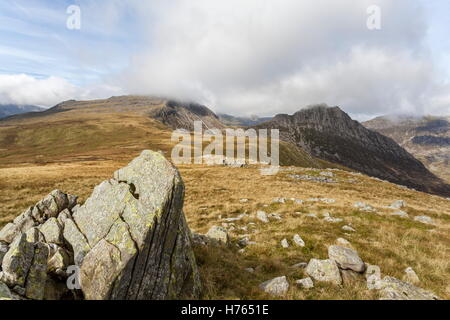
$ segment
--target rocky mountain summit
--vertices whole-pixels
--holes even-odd
[[[382,116],[363,123],[363,125],[370,129],[378,132],[391,138],[425,164],[427,168],[438,176],[450,181],[450,117],[433,117],[389,116]]]
[[[191,237],[183,212],[184,184],[176,168],[159,153],[145,151],[127,166],[115,172],[114,178],[103,182],[95,188],[92,194],[83,205],[77,204],[77,197],[56,190],[24,212],[0,231],[0,299],[89,299],[93,300],[122,299],[132,300],[159,299],[170,299],[199,296],[201,286],[195,258],[191,245]],[[79,290],[71,289],[65,283],[70,281],[71,272],[76,272],[75,287],[79,284]]]
[[[450,195],[450,186],[429,172],[422,163],[401,147],[393,140],[377,132],[371,131],[352,119],[338,107],[331,107],[320,105],[301,110],[293,115],[281,114],[269,121],[258,125],[256,128],[280,129],[280,135],[283,140],[290,142],[304,149],[313,156],[351,168],[375,177],[422,191],[448,196]]]

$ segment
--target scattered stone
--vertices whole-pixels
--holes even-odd
[[[256,218],[264,223],[268,223],[269,222],[266,212],[259,210],[258,210],[256,214]]]
[[[409,218],[409,216],[405,211],[400,210],[390,213],[391,216],[397,216],[401,218]]]
[[[295,236],[294,234],[293,240],[294,244],[299,247],[304,247],[305,245],[305,243],[303,239],[297,234]]]
[[[283,239],[281,242],[281,246],[284,248],[289,248],[289,244],[287,239]]]
[[[342,279],[336,262],[330,259],[325,260],[311,259],[307,266],[305,271],[307,275],[308,275],[312,278],[317,281],[330,282],[337,285],[342,285]]]
[[[240,203],[245,203],[249,202],[249,199],[243,198],[245,199],[240,199]]]
[[[300,262],[302,263],[298,263],[291,266],[293,268],[297,268],[302,269],[306,268],[308,264],[305,262]]]
[[[214,226],[210,228],[206,235],[208,237],[214,241],[216,241],[223,244],[228,244],[229,239],[227,231],[225,228],[218,226]]]
[[[272,201],[272,203],[279,203],[283,204],[287,201],[286,200],[285,198],[274,198]]]
[[[305,289],[309,289],[314,288],[314,284],[311,278],[310,277],[295,281],[296,284],[300,287]]]
[[[300,205],[304,203],[304,201],[299,199],[295,199],[294,202],[295,204]]]
[[[246,268],[245,271],[249,273],[254,273],[255,272],[254,268]]]
[[[355,232],[357,231],[353,228],[347,225],[346,225],[342,227],[342,230],[351,232]]]
[[[351,243],[347,240],[343,238],[338,238],[336,241],[337,244],[341,246],[351,246]]]
[[[414,270],[410,267],[409,267],[405,269],[405,274],[403,280],[410,283],[415,284],[421,283],[420,282],[420,280],[418,276]]]
[[[343,219],[340,218],[326,217],[325,216],[324,221],[332,223],[339,223],[343,222]]]
[[[416,216],[414,219],[414,220],[422,223],[431,225],[435,223],[434,222],[432,218],[427,216]]]
[[[268,215],[268,217],[279,221],[283,219],[282,218],[279,214],[273,213],[272,213]]]
[[[374,212],[376,211],[372,206],[367,204],[363,202],[356,202],[354,205],[355,208],[357,208],[362,211],[369,212]]]
[[[312,182],[325,183],[335,183],[338,181],[336,180],[328,177],[322,176],[317,176],[305,175],[291,174],[287,176],[295,180],[312,181]]]
[[[281,296],[287,293],[287,292],[289,288],[289,284],[286,278],[286,276],[281,276],[283,277],[278,277],[271,280],[265,282],[260,285],[260,289],[269,294],[275,296]]]
[[[442,300],[432,292],[419,288],[411,284],[397,279],[392,277],[386,276],[381,282],[381,300]]]
[[[305,216],[314,218],[318,218],[316,214],[312,213],[308,213],[310,214],[306,214]]]
[[[393,202],[389,207],[389,208],[394,209],[399,209],[403,208],[407,206],[406,202],[402,200],[397,200]]]
[[[337,246],[333,245],[328,248],[328,254],[330,259],[335,261],[340,268],[346,270],[352,270],[361,273],[365,271],[365,265],[364,263],[355,250],[341,246]]]

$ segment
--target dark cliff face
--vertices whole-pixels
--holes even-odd
[[[313,156],[329,161],[334,162],[376,177],[423,191],[448,196],[450,195],[450,187],[426,169],[424,165],[401,147],[392,139],[370,130],[353,120],[338,107],[329,107],[320,106],[302,110],[292,115],[278,115],[272,120],[256,126],[260,128],[280,129],[280,135],[282,139],[296,144],[309,152]]]

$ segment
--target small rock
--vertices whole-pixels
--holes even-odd
[[[40,227],[40,232],[43,234],[45,239],[47,243],[53,243],[58,245],[62,245],[64,241],[63,239],[62,232],[62,228],[57,219],[53,217],[49,219]]]
[[[324,221],[332,223],[339,223],[343,222],[343,219],[339,218],[327,217],[324,220]]]
[[[255,269],[254,271],[254,268],[246,268],[245,271],[249,273],[254,273]]]
[[[266,212],[262,211],[258,210],[260,211],[257,211],[256,216],[257,219],[265,223],[268,223],[269,222]]]
[[[410,267],[409,267],[404,270],[405,274],[403,280],[410,283],[415,284],[416,284],[420,283],[420,280],[415,271]]]
[[[357,231],[353,228],[347,225],[346,225],[342,227],[342,230],[351,232],[355,232]]]
[[[336,241],[337,244],[343,246],[351,246],[351,243],[347,240],[343,238],[338,238]]]
[[[295,281],[296,284],[300,287],[305,289],[309,289],[314,287],[314,284],[311,278],[310,277]]]
[[[304,203],[304,201],[299,199],[295,199],[294,202],[295,204],[300,205]]]
[[[210,228],[206,235],[209,238],[221,243],[226,244],[227,244],[229,239],[228,236],[227,230],[225,228],[218,226],[214,226]]]
[[[289,244],[287,239],[283,239],[281,242],[281,246],[284,248],[289,248]]]
[[[298,263],[291,266],[293,268],[297,268],[302,269],[306,268],[308,264],[305,262],[300,262],[302,263]]]
[[[272,201],[272,203],[279,203],[283,204],[287,201],[286,200],[285,198],[274,198]]]
[[[25,283],[29,270],[31,266],[34,254],[34,244],[27,241],[25,234],[22,234],[14,240],[4,258],[2,264],[2,268],[4,276],[2,280],[7,279],[7,285],[11,286],[18,285],[23,287]]]
[[[442,300],[432,292],[419,288],[411,284],[397,279],[392,277],[385,277],[381,282],[381,298],[379,299],[386,300]]]
[[[320,172],[320,175],[323,176],[330,177],[334,177],[335,175],[331,172],[323,171],[325,172]]]
[[[338,285],[342,284],[342,279],[336,262],[330,259],[325,260],[311,259],[307,266],[305,271],[307,275],[318,281],[330,282]]]
[[[433,219],[427,216],[417,216],[413,219],[416,221],[426,224],[430,224],[430,225],[434,224]]]
[[[408,218],[409,216],[405,211],[400,210],[390,213],[391,216],[397,216],[403,218]]]
[[[303,239],[297,234],[295,236],[294,234],[293,241],[296,246],[303,247],[305,246],[305,243]]]
[[[407,206],[406,202],[402,200],[397,200],[393,202],[389,207],[390,208],[395,209],[399,209],[403,208]]]
[[[250,200],[248,199],[243,198],[245,199],[240,199],[240,203],[246,203]]]
[[[365,271],[365,265],[364,263],[355,250],[348,248],[340,246],[333,246],[328,247],[328,254],[330,259],[335,261],[340,268],[346,270],[352,270],[356,272],[360,272],[360,273]]]
[[[316,214],[312,213],[308,213],[310,214],[306,214],[307,217],[318,218]]]
[[[278,214],[272,213],[267,216],[270,218],[272,218],[276,220],[282,220],[282,217]]]
[[[271,280],[265,282],[260,285],[260,289],[271,295],[276,296],[281,296],[287,293],[287,292],[289,288],[289,284],[286,278],[286,276],[281,276],[283,277],[278,277]]]

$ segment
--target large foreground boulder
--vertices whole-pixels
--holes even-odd
[[[145,151],[126,167],[115,172],[114,178],[98,185],[83,206],[76,205],[76,197],[56,191],[25,212],[0,232],[0,240],[8,250],[3,259],[0,281],[20,296],[30,299],[58,299],[72,292],[72,296],[98,300],[113,299],[174,299],[199,297],[201,284],[191,244],[190,232],[183,213],[184,185],[177,169],[159,153]],[[66,281],[74,268],[79,271],[79,277],[75,284],[79,283],[82,295],[76,290],[69,291]]]

